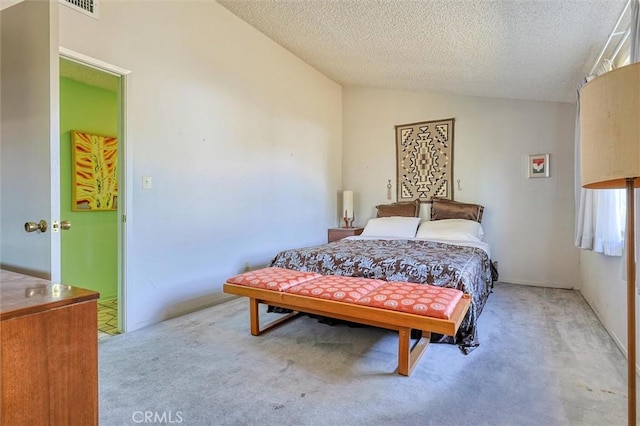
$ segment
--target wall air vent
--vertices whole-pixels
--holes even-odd
[[[98,0],[58,0],[63,4],[75,10],[83,13],[97,19],[98,17]]]

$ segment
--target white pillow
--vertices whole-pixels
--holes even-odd
[[[419,227],[416,234],[416,238],[434,239],[441,240],[468,241],[482,241],[484,234],[481,224],[475,221],[464,219],[444,219],[439,220],[423,222]]]
[[[420,221],[420,217],[401,217],[394,216],[390,217],[386,217],[369,219],[361,235],[371,237],[407,238],[414,238]]]
[[[431,220],[431,203],[426,203],[426,202],[420,204],[419,217],[420,217],[422,221],[427,221]]]

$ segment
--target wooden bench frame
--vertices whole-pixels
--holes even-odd
[[[250,327],[252,335],[258,336],[297,317],[301,312],[334,318],[397,331],[399,335],[398,374],[409,376],[420,359],[429,343],[431,332],[454,336],[470,306],[470,296],[466,294],[461,298],[449,320],[442,319],[402,312],[331,300],[323,299],[229,283],[223,285],[224,292],[249,298],[250,310]],[[259,303],[262,303],[294,311],[261,327],[259,316]],[[411,343],[411,329],[422,330],[422,336],[412,348]]]

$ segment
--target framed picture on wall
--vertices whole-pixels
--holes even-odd
[[[537,154],[529,155],[528,160],[528,178],[547,178],[550,176],[549,171],[550,166],[549,159],[549,153],[545,154]]]
[[[72,156],[72,211],[94,211],[117,210],[118,184],[118,172],[117,168],[118,148],[117,137],[104,136],[78,131],[71,131]]]

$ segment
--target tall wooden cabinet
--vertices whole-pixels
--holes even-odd
[[[60,284],[0,269],[0,362],[1,366],[0,385],[1,402],[0,407],[0,425],[98,425],[97,318],[97,292]]]

